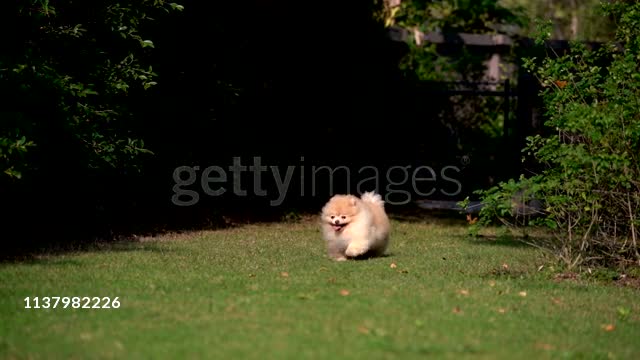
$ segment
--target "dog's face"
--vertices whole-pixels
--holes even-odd
[[[358,200],[355,196],[349,195],[336,195],[330,199],[328,203],[322,208],[322,218],[324,223],[332,227],[334,231],[338,232],[340,231],[355,219],[359,211],[358,204]]]

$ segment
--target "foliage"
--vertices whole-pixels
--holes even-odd
[[[614,25],[610,18],[594,10],[602,0],[584,0],[580,1],[572,0],[501,0],[500,3],[508,9],[518,9],[527,15],[526,19],[530,20],[525,22],[519,32],[521,36],[532,36],[537,28],[536,23],[538,19],[545,19],[551,23],[550,34],[553,39],[589,41],[604,41],[611,40],[614,32]]]
[[[393,21],[388,23],[412,30],[413,35],[408,43],[410,47],[410,52],[403,60],[401,67],[421,80],[459,80],[474,81],[483,76],[486,54],[475,54],[462,47],[462,53],[447,55],[440,53],[435,43],[424,43],[419,37],[421,33],[455,34],[460,33],[487,34],[506,33],[509,25],[519,25],[522,21],[517,12],[501,6],[497,0],[490,0],[476,1],[471,0],[455,1],[435,1],[416,0],[412,1],[403,1],[394,13]]]
[[[544,87],[542,94],[546,107],[547,127],[550,133],[529,137],[524,158],[532,157],[543,169],[536,175],[502,183],[481,193],[485,206],[480,213],[484,223],[498,219],[513,227],[545,226],[556,236],[551,248],[567,266],[596,263],[607,265],[625,264],[631,261],[640,262],[638,243],[640,196],[640,112],[638,107],[640,103],[640,4],[628,4],[618,2],[602,6],[604,13],[618,19],[615,41],[591,49],[582,43],[574,43],[570,51],[541,59],[531,58],[525,62],[526,68],[537,76]],[[533,199],[541,201],[533,216],[518,217],[514,210]]]
[[[2,121],[0,125],[0,171],[13,178],[20,178],[24,170],[38,168],[37,159],[53,155],[61,147],[80,154],[83,165],[91,168],[124,167],[139,154],[148,152],[142,140],[136,139],[129,129],[127,121],[132,117],[131,103],[137,95],[156,84],[156,75],[145,59],[154,46],[153,41],[145,36],[144,25],[170,12],[181,10],[183,6],[162,0],[130,1],[125,2],[108,0],[87,2],[64,0],[33,0],[6,4],[0,16],[0,32],[13,34],[3,45],[4,49],[0,57],[0,95],[6,100],[0,110]],[[39,156],[28,157],[33,149],[39,149]]]

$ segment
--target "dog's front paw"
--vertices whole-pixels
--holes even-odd
[[[368,250],[367,247],[355,245],[349,245],[345,251],[345,255],[349,257],[356,257],[362,255]]]

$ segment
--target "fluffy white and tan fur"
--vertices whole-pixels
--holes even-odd
[[[323,236],[326,242],[328,255],[333,259],[340,261],[362,256],[379,256],[384,254],[389,244],[390,222],[384,207],[384,202],[379,194],[368,192],[359,197],[352,195],[334,195],[323,207],[321,213],[321,225]]]

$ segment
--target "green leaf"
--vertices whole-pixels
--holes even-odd
[[[180,11],[184,10],[184,6],[176,3],[171,3],[169,4],[172,8],[172,9]]]
[[[157,82],[151,81],[152,82],[148,82],[144,83],[144,89],[146,90],[152,86],[157,85]]]
[[[22,174],[21,172],[16,170],[12,167],[10,168],[5,170],[4,173],[13,178],[20,179],[22,178]]]
[[[143,48],[149,47],[154,48],[154,44],[153,43],[151,40],[142,40],[141,43]]]

